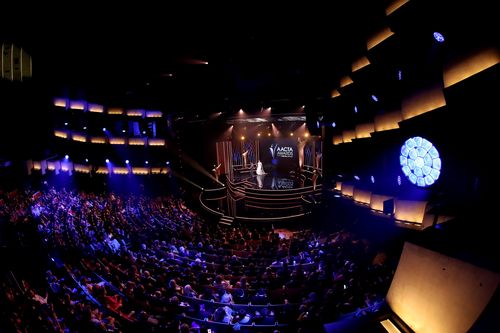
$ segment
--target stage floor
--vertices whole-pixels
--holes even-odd
[[[308,180],[305,175],[297,175],[293,172],[288,173],[275,171],[262,175],[256,175],[255,172],[251,172],[247,170],[235,171],[233,175],[233,183],[244,183],[247,188],[251,188],[269,190],[287,190],[299,188],[312,185],[309,178]]]
[[[266,222],[292,220],[303,216],[311,211],[321,200],[322,185],[319,181],[314,187],[310,178],[312,173],[307,171],[297,174],[293,171],[287,172],[271,171],[264,175],[257,175],[254,170],[247,168],[233,169],[232,179],[226,179],[226,187],[213,191],[208,191],[201,198],[204,205],[218,214],[231,217],[241,221]]]

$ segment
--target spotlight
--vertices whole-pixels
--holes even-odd
[[[258,133],[257,136],[260,137],[261,135],[261,133]]]
[[[375,183],[375,179],[373,175],[370,177],[371,182],[374,183]]]
[[[354,106],[354,112],[357,113],[358,111],[358,110],[357,106]]]
[[[308,138],[306,137],[309,137],[309,133],[305,133],[304,136],[304,137]]]
[[[123,131],[122,129],[122,133],[126,133],[126,132],[125,128]]]
[[[64,125],[67,126],[68,126],[68,122],[65,122]]]
[[[109,159],[106,159],[105,162],[108,163],[110,162]]]
[[[241,136],[241,140],[245,140],[245,136]]]
[[[106,132],[106,128],[104,127],[102,128],[103,132]]]
[[[402,79],[402,70],[399,70],[398,73],[398,80],[401,81]]]
[[[84,125],[83,130],[87,130],[87,127],[85,126]]]
[[[360,177],[356,175],[354,175],[354,179],[358,180],[359,182],[360,178]]]
[[[169,165],[170,163],[170,161],[168,161],[167,160],[166,165]]]
[[[146,165],[150,163],[146,160],[145,163]]]
[[[142,134],[146,134],[146,131],[143,131]]]
[[[85,162],[89,163],[87,162],[89,162],[88,158],[85,158]]]
[[[378,102],[378,98],[374,95],[371,95],[372,100],[376,102]]]
[[[69,159],[69,155],[65,155],[65,159],[68,160]]]
[[[293,136],[294,135],[292,131],[290,134],[290,136]]]
[[[441,33],[437,32],[434,32],[433,35],[434,38],[437,42],[442,43],[446,40],[445,39],[444,37]]]
[[[128,159],[124,161],[126,162],[124,163],[129,164],[129,160]]]
[[[336,126],[336,122],[332,122],[331,126],[333,127],[331,128],[335,128]]]
[[[268,133],[268,137],[272,136],[271,135],[271,133]]]

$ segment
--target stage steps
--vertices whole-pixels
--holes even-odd
[[[226,216],[222,216],[219,221],[219,223],[227,226],[231,226],[234,220],[234,217]]]

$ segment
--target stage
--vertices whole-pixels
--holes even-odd
[[[321,180],[316,178],[312,168],[304,168],[300,173],[294,171],[286,172],[272,171],[262,175],[257,175],[254,168],[246,167],[235,167],[231,178],[226,178],[226,186],[220,189],[205,190],[200,198],[204,207],[218,214],[242,221],[264,222],[296,219],[309,213],[315,205],[320,204],[322,187]]]
[[[232,181],[234,183],[243,183],[250,188],[253,188],[267,190],[281,190],[301,188],[306,186],[307,174],[297,174],[293,171],[287,172],[272,171],[263,175],[257,175],[254,169],[248,168],[243,168],[235,169]]]

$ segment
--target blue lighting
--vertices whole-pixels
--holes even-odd
[[[431,142],[421,137],[414,137],[407,140],[401,148],[401,152],[399,158],[403,173],[405,174],[412,183],[420,187],[424,187],[432,185],[440,177],[441,164],[441,160],[438,152]],[[398,177],[398,185],[401,185],[400,175]]]
[[[105,162],[108,163],[110,162],[109,159],[106,159]]]
[[[360,180],[360,177],[356,175],[354,175],[354,177],[356,180]]]
[[[106,128],[104,127],[102,128],[103,132],[106,132]]]
[[[129,160],[128,159],[124,161],[126,162],[124,163],[129,164]]]
[[[378,102],[378,98],[374,95],[371,95],[372,100],[376,102]]]
[[[399,70],[398,73],[398,80],[401,81],[402,79],[402,70]]]
[[[437,42],[442,43],[446,40],[445,39],[444,37],[441,33],[437,32],[434,32],[433,35],[434,38]]]
[[[336,123],[334,122],[333,121],[331,125],[334,129],[336,127]]]
[[[65,155],[65,159],[68,160],[69,159],[69,155]]]
[[[375,179],[373,175],[370,177],[371,182],[374,183],[375,183]]]
[[[316,123],[317,128],[320,128],[320,123],[318,120]]]
[[[170,161],[168,161],[167,160],[166,165],[169,165],[170,163]]]
[[[358,110],[357,106],[354,106],[354,112],[357,113],[358,111]]]

